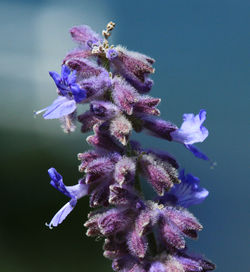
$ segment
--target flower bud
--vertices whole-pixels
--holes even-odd
[[[123,184],[129,184],[134,181],[136,168],[136,165],[133,159],[132,159],[125,156],[120,160],[119,160],[115,166],[115,168],[114,177],[117,182],[122,185]]]
[[[140,170],[141,168],[143,174],[148,180],[152,186],[159,195],[163,195],[164,193],[164,189],[169,190],[173,185],[173,183],[170,176],[161,164],[155,160],[152,156],[148,155],[142,155],[141,159],[139,160]]]
[[[130,223],[130,218],[126,212],[124,210],[116,208],[113,208],[102,214],[98,221],[98,225],[102,234],[105,236],[113,235],[125,229]]]
[[[111,61],[111,63],[114,68],[115,72],[120,74],[134,87],[140,92],[143,93],[149,92],[153,84],[152,80],[148,79],[148,75],[151,73],[154,73],[154,69],[152,68],[152,64],[155,63],[153,59],[137,52],[129,51],[124,48],[120,46],[118,46],[114,49],[118,52],[118,56]]]
[[[149,133],[150,134],[156,137],[168,140],[168,141],[172,141],[171,132],[172,132],[178,129],[178,127],[171,123],[167,121],[160,119],[156,119],[151,117],[143,116],[142,121],[143,119],[143,125],[144,127]]]
[[[89,27],[90,26],[85,25],[81,25],[79,26],[75,26],[70,29],[70,33],[72,38],[75,42],[82,44],[80,45],[88,46],[93,43],[96,43],[101,40],[100,36]]]
[[[95,125],[101,122],[92,112],[88,111],[86,111],[86,112],[78,116],[78,120],[81,124],[82,122],[81,131],[84,133],[90,131],[93,127]]]
[[[119,116],[118,116],[112,120],[111,119],[110,126],[110,134],[123,145],[126,145],[129,137],[129,135],[132,129],[132,125],[131,124],[124,116],[125,115],[121,115]]]
[[[125,111],[128,115],[131,115],[133,112],[133,108],[134,104],[138,101],[138,95],[133,87],[129,85],[126,81],[119,77],[115,76],[113,80],[113,90],[112,94],[115,104],[119,106],[121,110]]]
[[[91,111],[97,118],[105,120],[111,119],[113,118],[120,112],[118,107],[114,104],[110,102],[98,101],[92,101],[90,105],[90,109]]]
[[[144,258],[148,248],[148,245],[146,237],[139,235],[135,228],[133,231],[129,233],[128,238],[128,243],[127,241],[128,247],[132,255],[139,258]]]
[[[139,99],[139,101],[135,103],[134,108],[134,113],[146,114],[155,115],[157,116],[160,115],[160,112],[157,108],[156,110],[156,106],[160,103],[161,99],[157,98],[155,98],[147,96],[141,96]]]

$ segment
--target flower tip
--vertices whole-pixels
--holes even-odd
[[[45,111],[47,108],[45,108],[37,111],[33,111],[33,115],[35,119],[37,116],[38,115]]]
[[[50,223],[49,225],[46,221],[45,226],[48,227],[51,231],[53,229],[53,225],[52,227]]]
[[[199,118],[201,122],[201,126],[202,124],[206,119],[206,115],[207,113],[205,109],[201,109],[199,113]]]

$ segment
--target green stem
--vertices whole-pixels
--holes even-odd
[[[109,72],[110,72],[110,64],[109,60],[105,57],[101,57],[102,66]]]
[[[149,248],[152,255],[153,256],[157,255],[158,251],[158,248],[154,232],[153,230],[147,237],[149,242]]]

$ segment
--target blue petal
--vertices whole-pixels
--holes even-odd
[[[74,97],[74,100],[78,103],[79,103],[86,98],[86,92],[85,90],[80,88],[78,84],[75,84],[71,85],[71,90]]]
[[[69,74],[70,76],[71,71],[69,67],[65,65],[63,65],[61,69],[61,78],[66,81],[67,81]]]
[[[57,86],[61,80],[61,77],[57,72],[51,71],[49,73],[52,78],[54,81]]]
[[[68,81],[67,79],[69,85],[74,84],[76,81],[77,73],[75,69],[68,77]]]
[[[74,195],[70,193],[70,192],[65,185],[64,185],[62,176],[57,172],[55,168],[50,168],[48,171],[49,174],[51,178],[51,180],[50,184],[56,189],[62,193],[70,198],[74,198]]]
[[[78,184],[71,186],[65,186],[62,176],[57,172],[55,168],[50,168],[48,171],[49,177],[50,175],[51,180],[50,184],[56,189],[62,193],[70,198],[75,199],[79,199],[88,194],[88,191],[89,185],[86,185],[88,184],[82,182],[82,179]]]
[[[64,220],[68,215],[74,208],[76,206],[77,200],[73,199],[72,200],[65,204],[55,215],[52,219],[50,223],[45,225],[47,225],[51,230],[54,227],[56,227],[64,221]]]
[[[51,167],[53,168],[48,169],[48,173],[51,179],[56,181],[61,180],[62,180],[62,176],[57,172],[55,168]]]
[[[73,100],[69,100],[68,98],[59,96],[47,109],[43,116],[45,120],[46,119],[55,119],[60,118],[66,115],[68,115],[76,110],[76,102]]]
[[[186,208],[190,207],[192,205],[196,205],[202,203],[208,195],[210,193],[204,188],[200,188],[200,191],[194,192],[186,195],[182,198],[178,200],[178,205],[179,205]]]
[[[190,145],[186,144],[184,146],[189,150],[198,158],[205,160],[210,160],[209,158],[196,147],[194,145]]]

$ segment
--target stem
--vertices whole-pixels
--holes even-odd
[[[142,196],[143,194],[143,193],[141,185],[138,171],[136,169],[135,182],[135,188]]]
[[[157,255],[158,251],[158,248],[155,235],[154,233],[154,229],[148,236],[149,246],[152,256],[153,256]]]
[[[110,64],[109,60],[105,57],[101,57],[101,62],[103,67],[109,72],[110,72]]]

